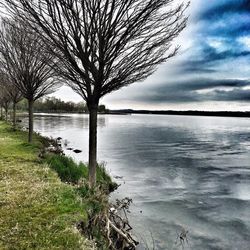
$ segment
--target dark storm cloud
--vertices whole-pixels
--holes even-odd
[[[186,90],[196,91],[201,90],[207,89],[222,88],[222,87],[229,88],[241,88],[245,87],[250,86],[250,80],[229,79],[194,79],[196,80],[182,81],[180,82],[175,84],[171,84],[171,89],[172,88],[176,90],[180,88]],[[170,87],[170,85],[168,86],[165,87]]]
[[[221,1],[217,1],[217,5],[215,5],[210,8],[206,9],[198,15],[199,19],[204,19],[209,20],[214,19],[218,17],[220,17],[224,15],[228,15],[234,13],[243,13],[250,12],[250,1],[248,0],[219,0]]]
[[[208,33],[221,36],[232,37],[250,33],[250,0],[221,0],[213,2],[209,2],[207,6],[197,17],[197,21],[205,23],[206,27],[205,32],[207,31]],[[219,23],[221,25],[215,25]],[[223,24],[224,21],[224,26]]]
[[[202,24],[195,39],[193,47],[193,52],[189,58],[184,59],[179,66],[179,70],[189,74],[198,73],[215,73],[220,70],[220,66],[228,62],[241,58],[245,58],[250,61],[250,48],[245,46],[240,42],[240,38],[250,36],[250,0],[223,0],[211,2],[196,16],[195,22]],[[219,47],[217,47],[210,41],[217,41],[217,45],[219,42]]]
[[[250,80],[245,80],[231,79],[227,80],[223,79],[219,79],[215,80],[211,79],[198,79],[194,80],[182,81],[176,83],[164,84],[158,87],[154,87],[141,95],[139,98],[140,101],[146,101],[152,103],[183,103],[205,101],[250,101],[250,89],[244,89],[244,87],[250,87]]]
[[[221,0],[219,1],[213,1],[215,2],[210,1],[206,8],[198,14],[196,18],[196,22],[203,23],[202,27],[200,31],[203,38],[211,36],[216,37],[223,37],[228,39],[231,43],[235,41],[239,36],[248,35],[250,34],[250,0]],[[233,44],[234,46],[237,44]]]
[[[226,38],[232,38],[232,39],[239,36],[248,35],[250,34],[250,12],[240,14],[235,12],[224,16],[217,17],[216,19],[210,20],[205,20],[201,19],[200,21],[203,21],[206,26],[206,29],[202,31],[202,33],[206,33],[206,35],[214,36],[218,36]]]
[[[246,102],[250,101],[250,89],[245,90],[236,88],[237,89],[229,90],[231,91],[215,90],[211,95],[211,100],[222,101],[231,101]]]
[[[202,54],[199,56],[195,58],[188,59],[181,63],[181,69],[183,72],[198,73],[214,73],[218,71],[217,67],[218,63],[222,63],[220,61],[243,57],[249,57],[249,62],[250,60],[250,51],[244,50],[242,51],[238,50],[232,51],[234,50],[228,50],[220,52],[217,52],[216,49],[207,44],[202,46]]]
[[[205,55],[202,61],[203,62],[211,63],[211,62],[215,63],[218,61],[223,60],[230,59],[238,57],[243,57],[248,56],[250,55],[250,51],[243,50],[243,51],[238,50],[238,51],[227,50],[222,52],[217,52],[213,47],[207,46],[204,50]]]

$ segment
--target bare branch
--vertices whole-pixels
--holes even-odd
[[[3,19],[2,27],[2,31],[0,34],[0,66],[5,73],[6,77],[8,74],[9,82],[13,83],[17,89],[21,92],[23,96],[29,100],[35,100],[53,91],[57,86],[56,78],[54,78],[55,74],[54,70],[52,69],[53,57],[46,49],[45,45],[34,32],[29,30],[26,26],[16,20],[15,21],[8,19]]]

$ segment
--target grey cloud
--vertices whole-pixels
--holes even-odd
[[[194,80],[183,81],[156,86],[155,86],[150,89],[146,90],[138,96],[137,101],[143,101],[153,103],[186,103],[190,102],[211,101],[250,101],[250,90],[243,89],[243,87],[250,86],[250,81],[248,80],[228,79],[230,80],[210,79],[192,79]],[[226,91],[220,90],[220,88],[229,88],[234,90]],[[205,93],[199,92],[199,90],[209,90]]]
[[[245,90],[237,88],[236,89],[228,91],[219,90],[215,90],[214,93],[214,98],[211,98],[211,100],[222,101],[231,101],[246,102],[250,101],[250,89]]]

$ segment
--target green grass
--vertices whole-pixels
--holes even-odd
[[[58,177],[58,174],[50,168],[48,164],[42,163],[37,156],[42,146],[41,138],[37,135],[34,135],[34,142],[32,145],[27,143],[27,133],[19,131],[14,131],[6,124],[0,121],[0,249],[93,249],[90,243],[83,237],[82,237],[76,228],[76,223],[80,221],[86,221],[87,217],[87,210],[91,205],[88,200],[83,199],[75,188],[62,182]]]
[[[86,179],[88,175],[88,169],[85,165],[81,163],[79,164],[75,163],[73,159],[62,155],[58,155],[53,154],[45,156],[45,160],[51,167],[53,169],[58,173],[58,175],[62,181],[70,183],[77,184],[80,180],[81,179]]]
[[[58,173],[58,175],[63,182],[74,184],[85,183],[88,177],[88,167],[84,164],[81,161],[79,164],[75,162],[72,158],[62,155],[51,154],[47,154],[45,157],[45,162],[49,164],[50,167]],[[113,191],[118,187],[116,183],[112,181],[111,177],[107,173],[105,168],[104,165],[99,165],[97,166],[96,175],[96,179],[97,185],[101,191],[107,194],[108,194]]]

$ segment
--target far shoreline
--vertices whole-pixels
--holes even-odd
[[[164,110],[139,110],[125,109],[123,110],[112,110],[108,113],[106,114],[122,114],[126,115],[131,114],[140,114],[159,115],[169,115],[188,116],[204,116],[223,117],[233,117],[246,118],[250,118],[250,112],[248,111],[244,112],[240,111],[196,111],[190,110],[184,111]]]
[[[238,111],[203,111],[189,110],[185,111],[165,110],[140,110],[126,109],[123,109],[119,110],[109,110],[105,112],[100,112],[97,114],[102,115],[130,115],[135,114],[156,115],[162,115],[183,116],[197,116],[216,117],[231,117],[246,118],[250,118],[250,111],[244,111],[246,112]],[[89,114],[86,112],[71,112],[52,110],[50,111],[36,111],[35,110],[34,115],[47,114],[61,114],[59,115],[68,114]],[[28,114],[25,112],[18,112],[17,114],[20,116]]]

